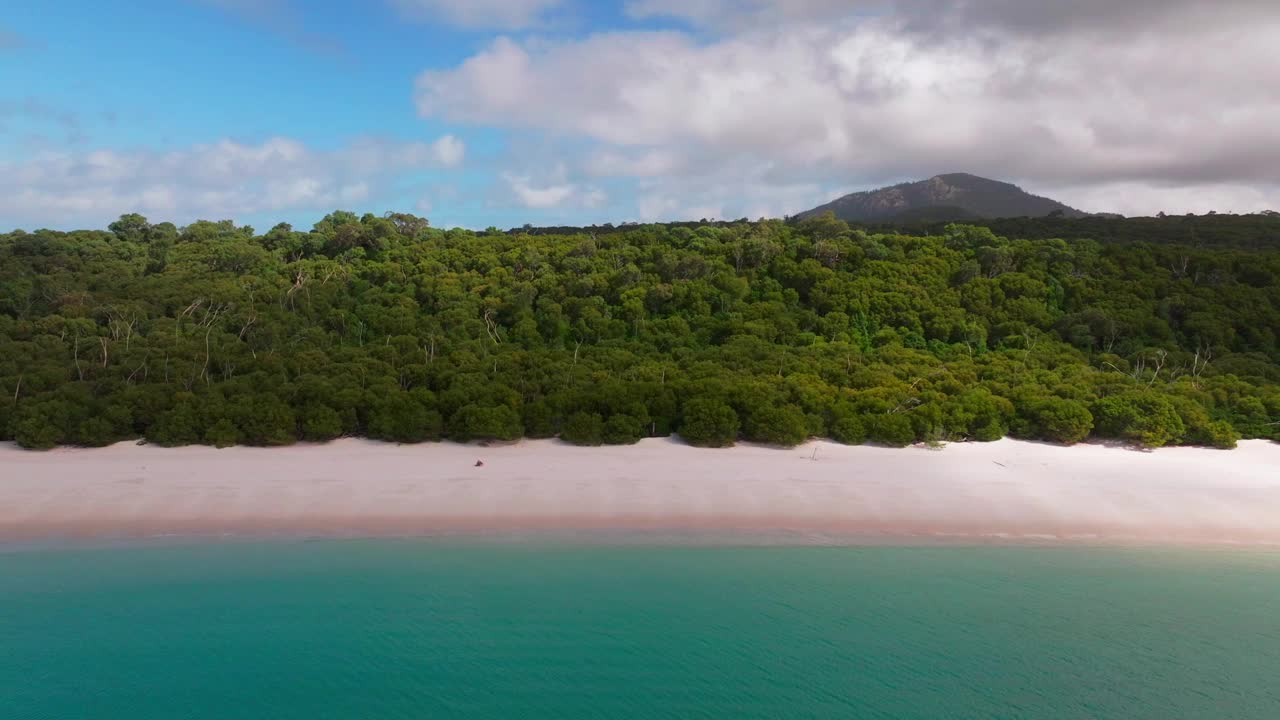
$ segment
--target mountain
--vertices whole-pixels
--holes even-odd
[[[1088,214],[1051,199],[1033,195],[1012,184],[988,179],[965,173],[939,175],[923,181],[901,184],[876,190],[850,194],[798,215],[799,220],[832,212],[840,219],[852,222],[927,222],[1015,217],[1043,217],[1059,211],[1066,218],[1082,218]]]

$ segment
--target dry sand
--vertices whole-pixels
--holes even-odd
[[[347,439],[328,444],[268,449],[163,448],[123,443],[107,448],[31,452],[0,444],[0,539],[143,537],[159,535],[386,535],[557,530],[591,530],[780,533],[820,542],[859,538],[1280,545],[1280,444],[1248,441],[1235,451],[1177,448],[1146,452],[1092,445],[1067,448],[1008,440],[987,444],[955,444],[941,450],[846,447],[820,441],[788,450],[748,446],[719,450],[694,449],[672,440],[652,439],[632,447],[583,449],[551,441],[528,441],[498,448],[443,444],[399,446]]]

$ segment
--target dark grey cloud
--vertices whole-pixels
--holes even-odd
[[[894,19],[906,30],[929,33],[998,31],[1034,35],[1105,31],[1110,32],[1130,32],[1189,24],[1193,27],[1237,23],[1252,18],[1274,18],[1277,12],[1276,0],[628,0],[625,6],[630,15],[640,18],[665,17],[707,27],[742,30],[778,22]]]
[[[1274,0],[961,0],[899,0],[891,4],[893,12],[907,19],[910,25],[930,29],[946,27],[993,29],[1029,34],[1055,34],[1087,31],[1132,32],[1146,30],[1168,31],[1171,27],[1193,23],[1197,26],[1238,23],[1252,17],[1269,16],[1274,18],[1277,8]]]

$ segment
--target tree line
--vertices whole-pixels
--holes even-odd
[[[442,230],[413,215],[332,213],[306,232],[281,223],[262,234],[228,221],[177,226],[127,214],[104,230],[11,232],[0,236],[0,438],[31,448],[98,446],[136,437],[161,445],[278,445],[355,435],[397,442],[558,437],[580,445],[621,444],[673,433],[700,447],[747,441],[792,446],[813,437],[901,446],[919,442],[988,441],[1010,436],[1070,444],[1095,437],[1148,446],[1187,444],[1233,447],[1239,438],[1280,438],[1280,254],[1265,248],[1266,237],[1227,244],[1006,237],[980,225],[948,225],[926,234],[854,228],[830,216],[806,220],[635,225],[550,232]]]

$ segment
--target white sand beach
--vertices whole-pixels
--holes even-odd
[[[674,440],[652,439],[631,447],[575,448],[551,440],[492,447],[440,444],[399,446],[346,438],[330,444],[271,448],[164,448],[124,443],[107,448],[33,452],[0,444],[0,539],[143,537],[159,535],[384,535],[561,530],[780,532],[819,538],[962,539],[1000,541],[1280,544],[1280,443],[1246,442],[1233,451],[1177,447],[1148,452],[1092,444],[1068,448],[1009,440],[986,444],[954,444],[940,450],[849,447],[819,441],[792,450],[747,446],[719,450],[693,449]]]

